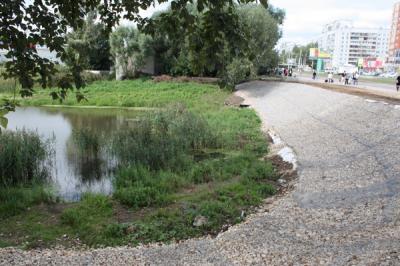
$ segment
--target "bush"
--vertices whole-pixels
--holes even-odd
[[[22,130],[24,131],[11,132],[7,131],[0,133],[0,187],[12,186],[22,184],[30,184],[36,181],[43,181],[47,178],[49,173],[47,164],[51,149],[51,142],[42,140],[40,136],[35,132],[30,132]]]
[[[217,140],[207,123],[203,118],[190,112],[182,106],[171,107],[164,111],[156,113],[146,117],[138,122],[135,127],[119,132],[113,141],[112,148],[114,154],[123,165],[148,165],[149,169],[156,170],[168,168],[171,169],[182,168],[186,163],[194,152],[203,148],[214,147],[217,145]]]
[[[256,74],[255,69],[253,64],[249,59],[243,58],[235,58],[227,67],[225,72],[222,77],[222,85],[232,90],[234,90],[235,86],[236,85],[252,78],[257,75]]]

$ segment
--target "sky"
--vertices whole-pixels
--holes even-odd
[[[367,28],[380,27],[389,28],[390,26],[393,6],[396,0],[269,0],[270,4],[277,7],[285,9],[286,13],[286,19],[283,26],[283,37],[279,43],[290,42],[288,43],[306,44],[317,39],[318,36],[321,32],[324,25],[335,20],[342,19],[353,20],[356,27],[369,27]],[[154,7],[140,13],[147,16],[151,15],[155,11],[165,9],[167,5],[163,5]]]
[[[321,32],[324,25],[335,20],[342,19],[352,20],[355,27],[366,27],[370,28],[379,27],[389,28],[391,23],[392,11],[395,0],[270,0],[270,4],[286,10],[286,19],[283,26],[283,39],[279,42],[292,42],[298,44],[306,44],[314,40]]]

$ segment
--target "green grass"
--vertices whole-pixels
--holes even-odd
[[[216,86],[210,85],[205,85],[193,83],[156,83],[148,79],[130,80],[116,82],[114,81],[98,81],[91,84],[83,89],[88,100],[77,103],[74,93],[70,93],[62,105],[73,106],[108,106],[131,107],[163,107],[178,100],[189,107],[193,107],[199,104],[197,100],[215,90]],[[60,104],[59,100],[53,101],[49,96],[52,89],[43,90],[39,88],[33,98],[23,100],[21,103],[24,105],[31,105],[35,106],[56,104]],[[219,94],[212,93],[214,96]]]
[[[0,94],[4,93],[7,94],[13,94],[15,89],[18,89],[19,85],[18,82],[15,81],[15,79],[4,79],[3,76],[2,76],[5,71],[5,70],[1,65],[0,68]]]
[[[162,111],[150,112],[135,128],[122,131],[113,138],[113,152],[122,162],[115,178],[115,191],[112,197],[86,194],[80,202],[36,205],[26,212],[18,212],[0,221],[0,232],[4,237],[0,242],[0,246],[15,246],[30,247],[60,245],[71,246],[78,237],[81,243],[94,246],[136,245],[140,243],[167,242],[210,234],[216,234],[227,224],[231,225],[243,221],[242,212],[248,213],[265,198],[275,193],[274,181],[278,178],[271,163],[259,159],[267,153],[267,142],[261,131],[261,121],[253,110],[225,106],[224,101],[231,93],[215,86],[190,83],[154,83],[148,80],[96,82],[87,87],[89,102],[78,103],[73,99],[66,99],[65,105],[78,105],[134,107],[162,107]],[[39,90],[33,99],[22,100],[23,105],[60,104],[50,99],[48,90]],[[98,145],[89,132],[77,132],[77,144],[84,150]],[[197,216],[205,216],[208,222],[199,228],[192,225]]]
[[[34,184],[29,186],[25,185],[4,188],[0,188],[0,219],[3,219],[14,216],[25,211],[30,207],[42,203],[47,203],[55,201],[51,192],[42,185]]]

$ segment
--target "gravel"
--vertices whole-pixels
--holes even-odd
[[[80,251],[58,249],[24,251],[12,248],[0,249],[0,265],[227,265],[400,265],[400,153],[400,110],[392,105],[375,102],[367,102],[360,97],[332,92],[304,85],[280,83],[253,82],[241,85],[237,94],[258,111],[267,128],[273,129],[297,154],[299,178],[294,185],[294,189],[285,196],[267,200],[259,212],[248,217],[244,223],[233,227],[215,238],[194,239],[171,245],[156,245],[134,248],[125,247]]]

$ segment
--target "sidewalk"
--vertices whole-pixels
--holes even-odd
[[[299,76],[295,78],[286,79],[287,82],[292,82],[304,84],[313,86],[317,86],[321,88],[327,89],[349,94],[374,98],[372,99],[387,101],[391,103],[400,104],[400,92],[396,92],[395,85],[382,84],[369,82],[361,82],[357,85],[345,85],[341,83],[336,79],[334,83],[325,83],[325,79],[321,78],[314,80],[310,77]]]

